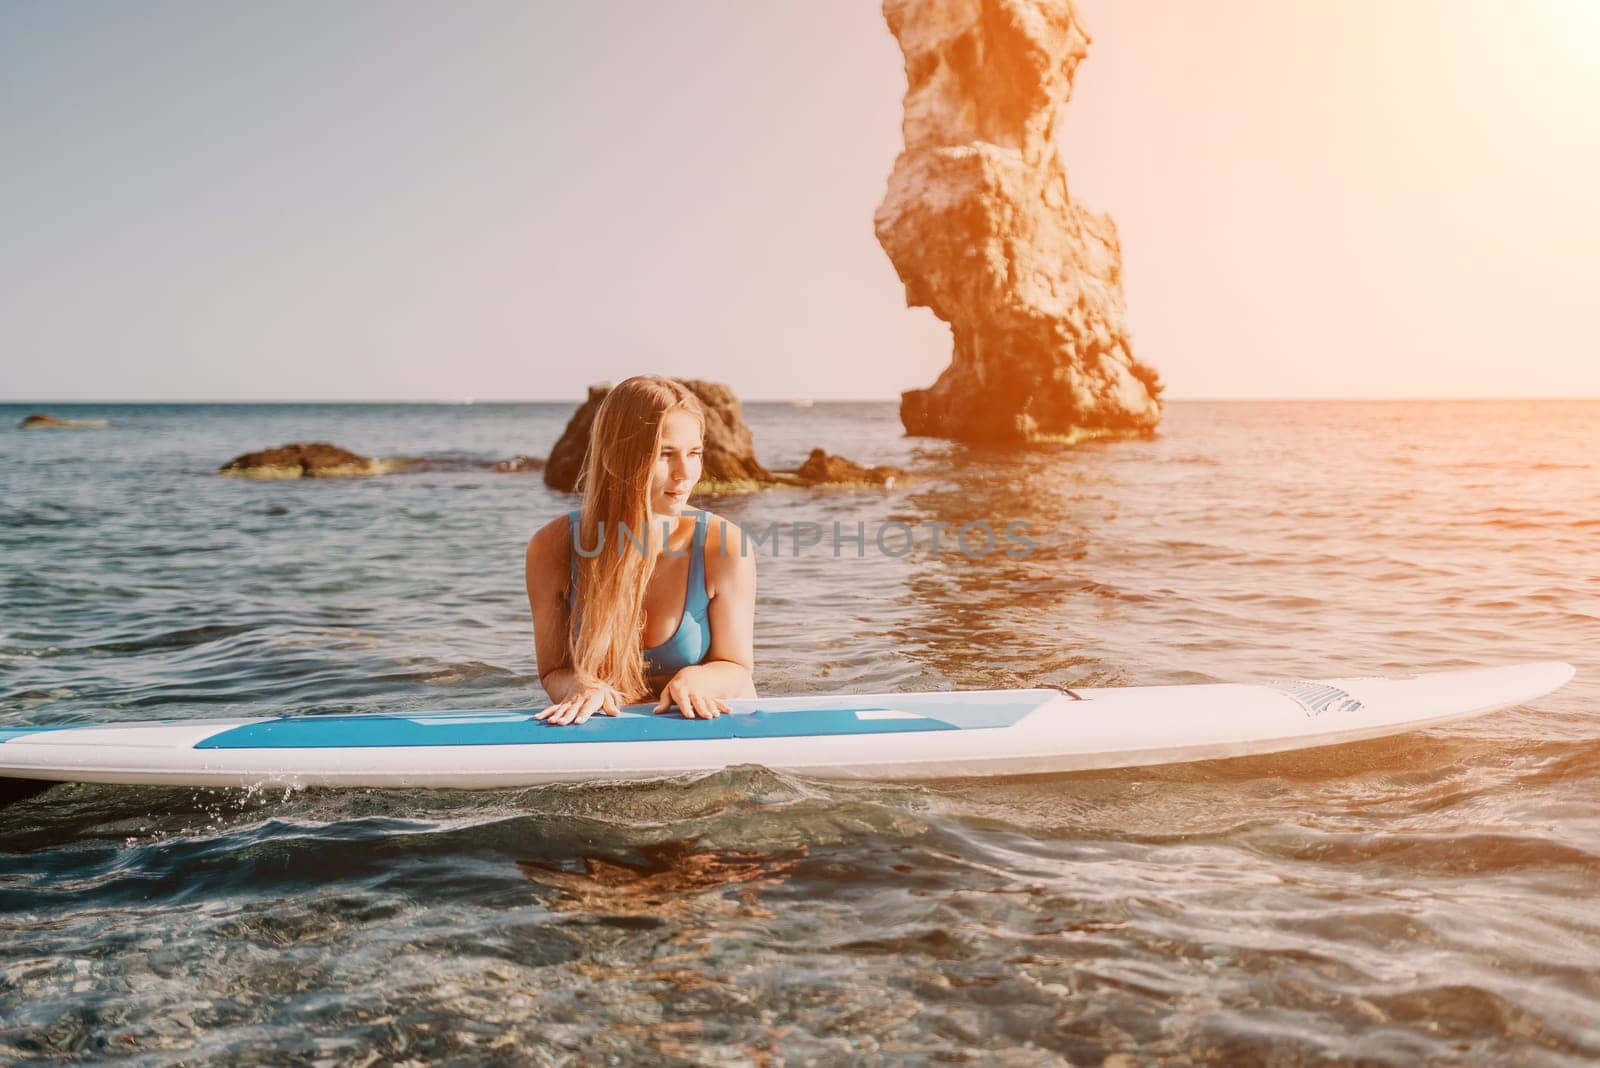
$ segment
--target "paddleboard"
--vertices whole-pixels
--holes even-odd
[[[713,720],[693,720],[632,705],[617,717],[598,715],[581,725],[552,726],[533,719],[536,710],[473,710],[0,727],[0,777],[97,783],[208,786],[294,785],[301,786],[480,789],[558,782],[648,779],[751,763],[826,779],[903,780],[1029,774],[1174,763],[1270,753],[1356,741],[1434,726],[1530,701],[1563,686],[1574,672],[1565,662],[1543,662],[1412,675],[1149,687],[1008,690],[758,698],[730,702],[733,712]]]

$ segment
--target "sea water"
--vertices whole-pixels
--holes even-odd
[[[888,490],[791,490],[696,501],[744,527],[785,532],[760,550],[755,677],[762,693],[1184,683],[1407,672],[1560,657],[1579,668],[1557,695],[1467,724],[1350,746],[1226,762],[998,781],[836,786],[753,766],[647,785],[564,786],[479,793],[62,787],[0,807],[0,1061],[133,1057],[145,1063],[414,1061],[688,1063],[1096,1062],[1118,1054],[1200,1061],[1578,1060],[1600,1056],[1600,402],[1173,402],[1154,439],[1020,450],[972,448],[902,436],[893,404],[746,405],[759,456],[770,468],[797,467],[812,446],[912,473]],[[540,703],[521,566],[528,535],[573,505],[534,474],[495,473],[494,460],[549,453],[571,405],[47,405],[52,415],[110,420],[106,430],[13,430],[32,407],[0,406],[0,724],[517,706]],[[377,479],[263,482],[217,477],[216,468],[243,451],[306,440],[441,463]],[[1029,546],[1020,545],[931,547],[931,533],[1026,523]],[[882,552],[872,533],[890,523],[915,533],[910,552]],[[795,553],[793,530],[824,535]]]

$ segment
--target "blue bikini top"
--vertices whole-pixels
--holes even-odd
[[[708,616],[709,598],[706,589],[704,559],[708,513],[699,509],[689,554],[689,566],[684,605],[677,631],[662,644],[642,650],[647,675],[672,674],[684,667],[703,662],[710,650],[711,632]],[[579,543],[580,511],[569,512],[569,527],[571,534],[569,608],[575,604],[578,583],[577,550]]]

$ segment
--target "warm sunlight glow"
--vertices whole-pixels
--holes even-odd
[[[1546,0],[1530,9],[1530,14],[1544,22],[1561,52],[1582,62],[1590,72],[1600,72],[1600,0]]]

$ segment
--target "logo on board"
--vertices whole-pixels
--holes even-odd
[[[1325,683],[1302,681],[1287,681],[1263,684],[1267,688],[1288,696],[1304,709],[1308,717],[1314,718],[1329,710],[1337,713],[1357,712],[1363,708],[1362,702],[1343,690]]]

